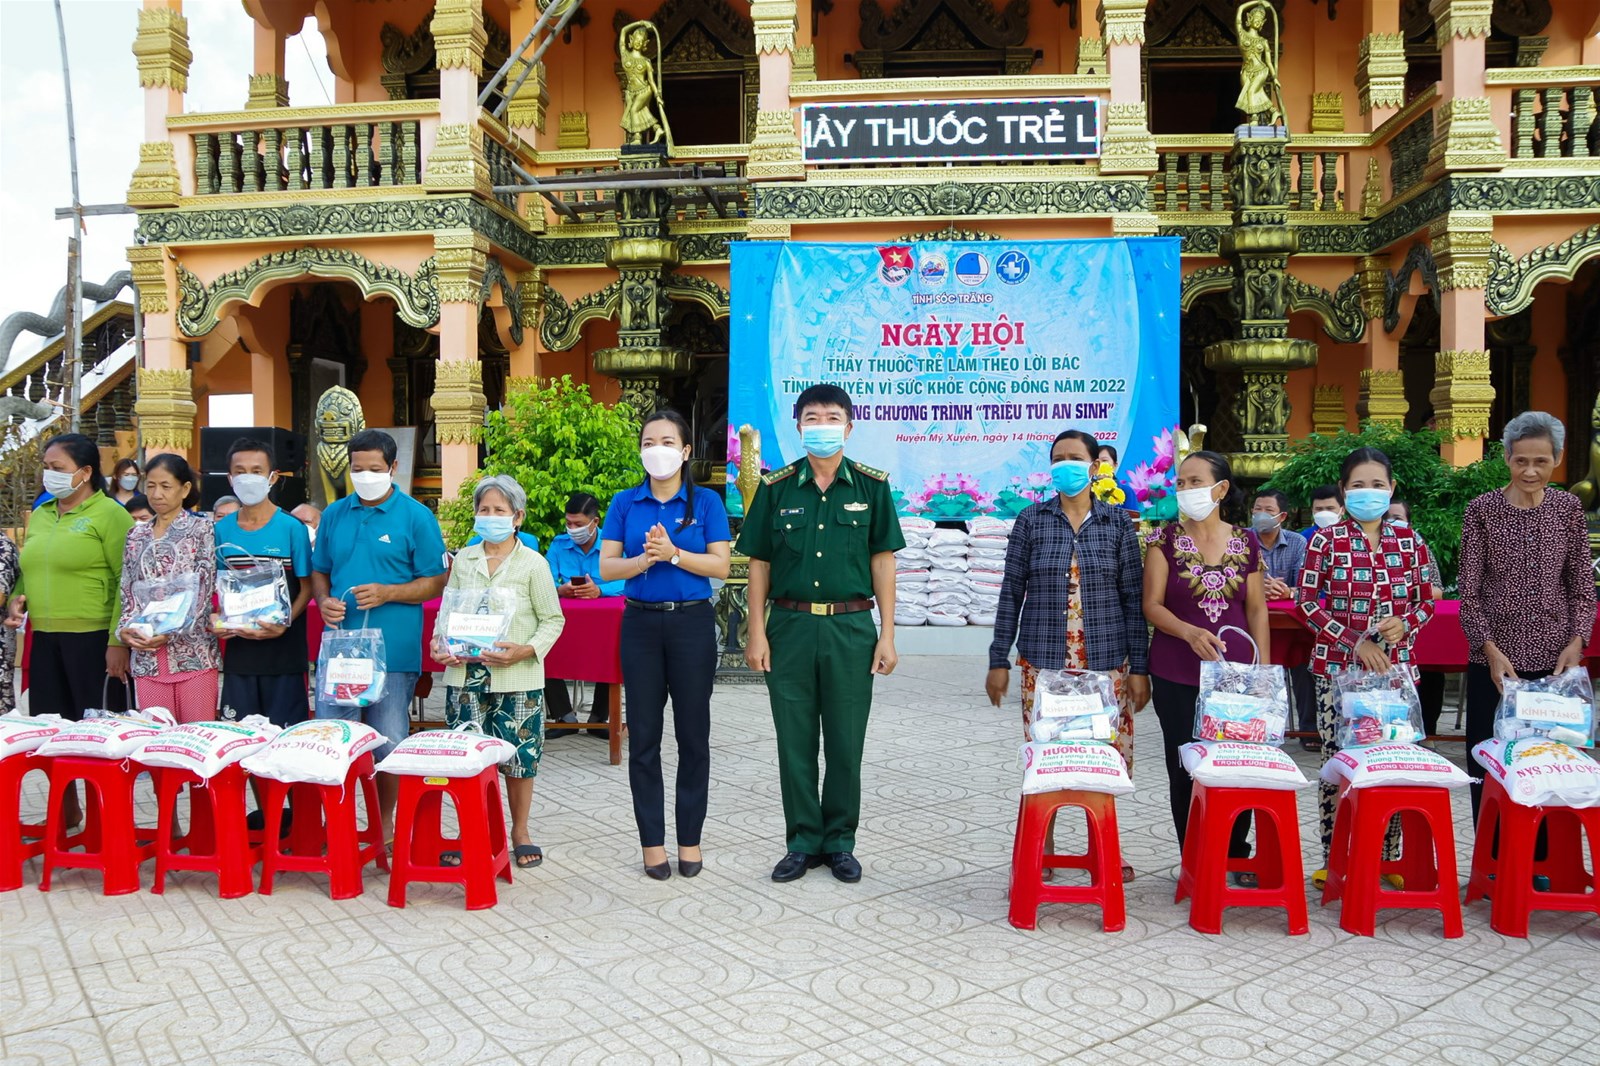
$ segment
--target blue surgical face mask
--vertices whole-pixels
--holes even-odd
[[[1058,492],[1070,497],[1078,495],[1087,488],[1090,482],[1090,464],[1084,461],[1062,460],[1052,464],[1050,472],[1053,486]]]
[[[836,424],[819,424],[801,426],[801,442],[803,447],[810,455],[820,458],[828,458],[843,449],[845,438],[845,426]]]
[[[1391,503],[1392,494],[1390,490],[1361,488],[1346,491],[1344,505],[1347,512],[1358,521],[1365,522],[1377,520],[1385,515]]]
[[[475,518],[474,531],[486,542],[499,545],[515,533],[515,525],[512,517],[499,515],[480,515]]]

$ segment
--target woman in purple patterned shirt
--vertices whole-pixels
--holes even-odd
[[[1545,412],[1527,412],[1509,421],[1504,430],[1504,451],[1511,474],[1509,486],[1474,498],[1465,511],[1458,574],[1462,626],[1471,649],[1467,676],[1466,742],[1468,751],[1493,734],[1493,721],[1504,678],[1539,679],[1580,665],[1595,622],[1595,587],[1588,534],[1582,505],[1575,495],[1548,486],[1562,455],[1566,435],[1562,423]],[[1475,780],[1470,793],[1475,820],[1482,784]]]

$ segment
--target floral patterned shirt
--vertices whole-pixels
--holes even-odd
[[[1249,632],[1246,604],[1247,577],[1263,568],[1259,544],[1244,530],[1233,526],[1222,557],[1216,565],[1206,564],[1197,545],[1180,522],[1172,522],[1146,536],[1147,549],[1160,551],[1168,564],[1168,577],[1162,604],[1180,620],[1215,633],[1228,626]],[[1198,686],[1201,661],[1186,641],[1156,629],[1150,640],[1150,666],[1152,675],[1178,684]],[[1231,633],[1223,636],[1229,660],[1250,662],[1254,654],[1247,639]]]
[[[213,523],[208,517],[182,511],[159,540],[155,539],[152,522],[139,523],[129,533],[125,544],[121,581],[122,613],[118,628],[128,625],[139,605],[133,585],[138,581],[195,572],[199,580],[198,594],[191,613],[196,620],[194,628],[173,637],[165,647],[168,668],[173,675],[221,668],[217,639],[209,623],[215,584],[216,570]],[[157,653],[134,650],[131,654],[131,669],[134,677],[158,677],[160,670]]]
[[[1411,651],[1417,632],[1434,615],[1430,569],[1432,561],[1427,545],[1406,526],[1382,520],[1378,549],[1374,551],[1360,525],[1349,519],[1317,532],[1311,539],[1296,591],[1297,608],[1316,638],[1310,663],[1314,673],[1328,677],[1338,668],[1356,663],[1355,648],[1377,622],[1394,615],[1403,619],[1407,632],[1397,646],[1389,647],[1392,662],[1406,665],[1415,681],[1418,673],[1411,663]]]

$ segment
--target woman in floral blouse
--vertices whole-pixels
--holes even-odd
[[[1192,781],[1181,765],[1179,749],[1193,738],[1201,661],[1252,661],[1255,652],[1239,634],[1220,635],[1225,626],[1249,632],[1264,663],[1269,657],[1269,619],[1264,588],[1264,570],[1257,540],[1229,520],[1242,504],[1243,492],[1233,484],[1229,462],[1216,452],[1198,451],[1182,460],[1175,485],[1181,520],[1148,535],[1144,584],[1144,612],[1156,631],[1149,642],[1153,705],[1162,728],[1172,816],[1181,852],[1192,793]],[[1249,857],[1249,815],[1236,819],[1229,845],[1230,857]],[[1255,887],[1254,873],[1235,873],[1232,879],[1242,887]]]
[[[1331,675],[1344,668],[1357,667],[1384,673],[1397,666],[1408,671],[1414,684],[1418,675],[1411,663],[1411,651],[1417,632],[1434,614],[1430,550],[1407,526],[1394,524],[1387,516],[1395,487],[1391,464],[1385,453],[1370,447],[1355,449],[1342,464],[1340,485],[1346,519],[1316,532],[1311,539],[1296,594],[1297,607],[1315,639],[1311,660],[1317,698],[1319,731],[1324,763],[1337,751],[1337,708]],[[1320,825],[1325,865],[1331,842],[1338,789],[1323,781],[1319,788]],[[1326,868],[1312,875],[1318,887],[1326,880]],[[1392,854],[1399,837],[1391,830],[1387,851]]]
[[[146,471],[146,494],[156,517],[151,521],[134,526],[125,543],[121,581],[121,614],[118,637],[132,649],[131,666],[140,707],[162,706],[171,710],[180,723],[210,720],[216,718],[220,660],[217,639],[209,624],[216,570],[212,521],[186,509],[198,503],[198,478],[184,458],[168,452],[151,459]],[[150,603],[136,586],[139,581],[172,577],[182,574],[196,574],[196,595],[189,609],[190,627],[172,634],[151,634],[132,625],[138,613]]]

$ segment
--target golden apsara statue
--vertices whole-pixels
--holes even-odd
[[[623,87],[623,111],[620,122],[625,132],[625,144],[672,143],[664,109],[660,68],[661,48],[659,34],[653,24],[640,20],[623,27],[619,34]]]
[[[1283,117],[1278,70],[1278,48],[1281,35],[1277,31],[1277,15],[1268,0],[1250,0],[1238,8],[1236,15],[1236,34],[1243,61],[1241,69],[1241,90],[1235,105],[1252,125],[1283,125]],[[1269,40],[1262,32],[1269,12],[1273,17],[1274,29],[1273,39]]]

